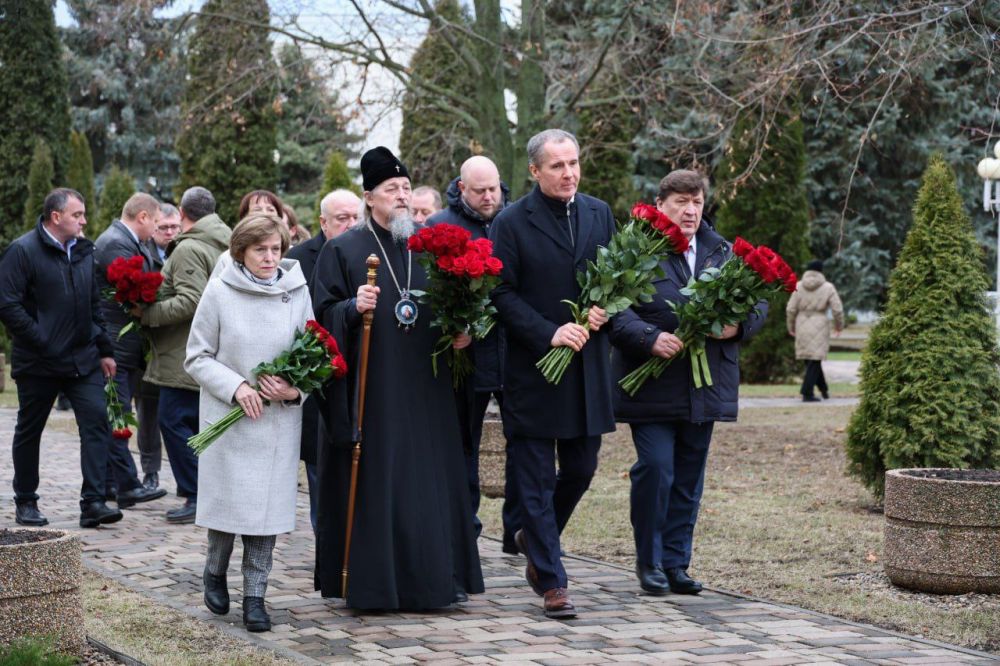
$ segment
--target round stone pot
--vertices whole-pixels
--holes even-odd
[[[0,644],[8,644],[19,638],[33,636],[50,636],[61,651],[77,654],[83,651],[85,639],[81,590],[81,544],[76,534],[55,530],[23,529],[0,529]]]
[[[983,593],[1000,593],[1000,470],[927,469],[893,469],[886,473],[885,496],[884,570],[894,585],[926,592],[946,594]]]
[[[506,440],[503,434],[502,423],[498,420],[488,419],[484,421],[480,446],[479,459],[480,489],[482,494],[491,498],[504,498],[506,452]]]

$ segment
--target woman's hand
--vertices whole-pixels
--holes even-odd
[[[299,392],[297,388],[292,387],[288,381],[281,377],[269,375],[259,375],[258,379],[260,395],[264,398],[271,401],[287,401],[296,400],[299,396]]]
[[[263,402],[260,394],[244,381],[237,389],[234,395],[235,402],[240,405],[244,412],[250,419],[254,420],[261,415],[263,407]]]

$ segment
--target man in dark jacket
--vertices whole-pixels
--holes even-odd
[[[474,374],[456,394],[457,404],[466,459],[469,488],[477,534],[481,533],[481,523],[476,515],[480,506],[479,467],[479,452],[485,414],[492,395],[502,407],[502,371],[503,339],[502,326],[497,325],[485,339],[474,341],[470,350],[474,364]],[[487,238],[494,217],[509,203],[509,188],[501,182],[497,166],[486,156],[473,156],[461,165],[460,175],[451,182],[446,193],[448,207],[427,219],[427,226],[443,223],[456,225],[470,232],[473,239]],[[512,554],[518,553],[513,536],[520,527],[518,515],[519,503],[516,498],[516,486],[513,482],[512,458],[508,454],[505,475],[505,497],[502,514],[503,524],[503,551]]]
[[[16,523],[38,527],[49,522],[38,510],[39,461],[41,436],[56,396],[63,390],[72,404],[81,439],[81,528],[120,521],[122,513],[105,505],[104,495],[110,437],[104,393],[105,378],[116,374],[113,351],[100,310],[100,296],[94,274],[93,243],[79,236],[86,223],[83,195],[64,187],[50,192],[43,202],[43,212],[35,228],[12,242],[0,260],[0,317],[12,338],[12,377],[16,380],[19,408],[12,449],[13,453]]]
[[[504,432],[510,442],[523,526],[514,539],[528,561],[526,576],[534,591],[544,598],[545,614],[550,617],[572,617],[576,611],[567,593],[567,576],[560,557],[559,536],[595,473],[601,434],[614,430],[607,332],[601,329],[608,319],[602,308],[590,307],[587,327],[576,324],[564,300],[577,301],[581,296],[576,274],[596,257],[597,247],[608,243],[616,227],[607,203],[577,192],[580,172],[578,143],[571,133],[554,129],[541,132],[528,141],[529,170],[538,187],[498,215],[490,230],[496,256],[503,262],[502,281],[492,296],[507,337],[503,414]],[[549,384],[534,364],[551,349],[565,345],[577,352],[559,384]],[[559,472],[554,468],[558,450]]]
[[[642,589],[651,594],[698,594],[703,586],[687,574],[692,548],[692,537],[702,492],[705,468],[714,421],[736,421],[738,403],[740,342],[750,338],[762,327],[768,304],[761,302],[742,324],[726,326],[721,335],[707,341],[706,352],[713,384],[697,389],[693,386],[690,360],[684,357],[669,365],[658,379],[649,379],[632,398],[615,385],[615,413],[617,420],[630,424],[638,459],[631,471],[631,516],[637,552],[636,572]],[[651,302],[637,305],[616,316],[612,324],[613,368],[617,380],[653,356],[671,359],[682,350],[682,341],[673,334],[679,322],[668,302],[683,303],[688,299],[679,291],[704,269],[721,266],[732,256],[730,245],[707,224],[701,224],[706,190],[704,177],[695,171],[680,170],[669,173],[661,182],[656,207],[679,225],[692,247],[683,255],[669,255],[660,262],[666,276],[654,282],[658,293]]]
[[[95,241],[96,280],[102,293],[113,288],[107,279],[107,268],[118,258],[128,259],[134,256],[143,257],[143,271],[152,271],[152,259],[147,244],[160,217],[160,204],[150,194],[136,193],[129,198],[123,208],[121,218],[114,221]],[[138,398],[139,384],[145,364],[143,342],[136,328],[121,336],[121,329],[134,320],[112,296],[102,299],[102,314],[107,324],[108,335],[112,339],[117,370],[115,382],[119,400],[126,412],[131,412],[133,398]],[[118,507],[123,508],[162,497],[167,493],[164,489],[147,487],[138,480],[134,461],[128,449],[127,440],[112,438],[110,458],[123,463],[115,468],[127,470],[128,474],[116,473],[114,477]]]

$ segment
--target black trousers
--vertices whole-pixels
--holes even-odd
[[[801,392],[803,396],[814,396],[814,387],[817,388],[824,394],[828,393],[828,386],[822,368],[822,362],[818,360],[805,360],[806,367]]]
[[[81,440],[81,469],[83,480],[81,491],[81,506],[91,501],[103,501],[111,438],[104,393],[104,380],[102,370],[98,368],[82,378],[23,376],[16,379],[19,406],[12,448],[14,471],[13,486],[16,502],[38,500],[40,443],[42,433],[55,400],[60,391],[66,395],[72,405]],[[128,469],[120,469],[120,462],[115,464],[115,472],[127,477]]]
[[[508,458],[513,457],[513,468],[518,496],[521,502],[521,515],[528,556],[537,568],[540,587],[544,590],[567,586],[568,580],[560,556],[560,535],[568,522],[577,504],[588,488],[596,470],[601,438],[596,436],[560,440],[519,437],[511,437],[508,449]],[[556,472],[556,456],[559,464]]]
[[[111,495],[111,489],[115,488],[119,493],[134,489],[140,485],[134,460],[128,446],[128,440],[112,438],[109,454],[108,468],[106,477],[107,495]],[[133,398],[137,395],[142,369],[123,366],[118,366],[115,378],[116,391],[125,413],[131,413]]]
[[[140,379],[136,408],[139,425],[137,436],[137,443],[140,453],[140,461],[143,474],[159,473],[162,465],[162,440],[158,420],[159,387],[144,381]]]

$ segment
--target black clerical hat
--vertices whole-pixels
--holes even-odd
[[[364,191],[370,191],[386,180],[397,177],[409,177],[407,169],[389,149],[383,146],[379,146],[368,151],[361,157],[360,168],[363,179],[363,187]]]

